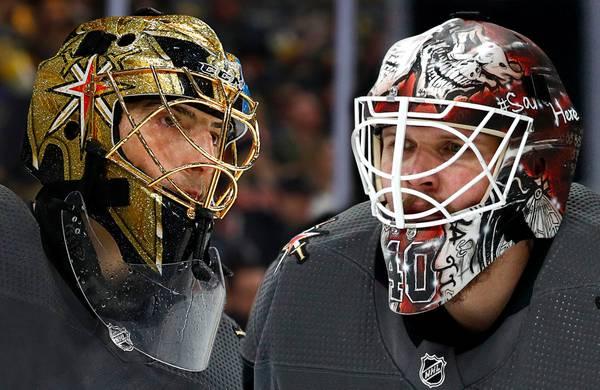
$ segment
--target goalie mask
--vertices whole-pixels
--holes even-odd
[[[185,16],[149,16],[113,17],[84,23],[73,32],[56,55],[39,66],[29,113],[28,135],[24,155],[31,170],[44,186],[36,206],[59,204],[56,217],[70,264],[85,300],[108,328],[112,340],[123,350],[137,350],[167,364],[186,370],[198,371],[206,368],[224,304],[223,275],[218,255],[208,244],[214,218],[223,218],[237,196],[237,180],[253,164],[259,153],[259,136],[254,103],[243,78],[239,61],[224,50],[213,30],[199,19]]]
[[[383,61],[379,76],[368,96],[355,99],[355,128],[352,135],[352,147],[365,192],[370,198],[373,215],[383,223],[381,243],[389,277],[389,302],[391,310],[403,314],[419,313],[438,307],[454,297],[481,272],[515,243],[526,239],[554,237],[562,220],[581,140],[581,131],[579,118],[550,60],[533,42],[519,34],[491,23],[458,19],[452,19],[422,34],[399,41],[389,49]]]

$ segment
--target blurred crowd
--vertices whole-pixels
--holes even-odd
[[[227,311],[243,326],[266,267],[277,258],[282,246],[294,235],[336,212],[332,200],[332,146],[331,133],[333,42],[333,2],[280,0],[276,2],[265,0],[253,1],[250,8],[240,0],[195,0],[165,1],[131,0],[130,9],[152,6],[166,13],[182,13],[199,17],[212,26],[221,39],[225,48],[239,57],[244,67],[244,75],[254,98],[260,102],[259,115],[262,148],[260,157],[255,167],[242,177],[238,201],[224,220],[217,224],[213,242],[221,250],[224,263],[235,273],[230,281]],[[22,169],[19,156],[22,139],[25,133],[27,112],[35,70],[38,63],[54,54],[70,31],[83,21],[104,16],[106,3],[89,0],[1,0],[0,5],[0,148],[0,183],[9,186],[27,200],[31,200],[38,189],[37,183]],[[375,73],[383,44],[378,32],[365,19],[360,26],[363,52],[359,56],[361,72]],[[358,88],[364,91],[367,87],[359,83]]]

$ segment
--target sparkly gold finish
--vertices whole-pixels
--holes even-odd
[[[146,262],[160,264],[162,253],[162,235],[161,214],[163,198],[171,199],[187,209],[189,218],[194,219],[196,206],[212,210],[217,218],[223,217],[231,207],[237,195],[237,179],[252,166],[259,154],[260,144],[256,114],[257,104],[242,89],[244,84],[239,63],[233,55],[226,53],[213,30],[199,19],[186,16],[162,15],[142,17],[114,17],[91,21],[80,26],[67,40],[57,55],[43,62],[38,69],[29,115],[28,136],[32,151],[32,165],[35,171],[43,165],[48,147],[59,148],[63,161],[63,176],[55,180],[80,180],[84,173],[88,141],[95,140],[106,152],[106,178],[126,178],[130,186],[130,205],[126,207],[111,207],[108,211],[122,232]],[[167,170],[143,137],[140,129],[162,110],[169,113],[182,137],[197,151],[202,161]],[[172,106],[187,103],[197,103],[224,114],[217,156],[210,154],[192,140],[173,114]],[[207,54],[205,62],[193,70],[176,66],[158,42],[158,38],[172,38],[202,46]],[[213,172],[210,183],[200,196],[192,197],[178,186],[172,178],[174,173],[200,167],[210,168]],[[138,139],[161,172],[160,177],[150,177],[124,157],[123,146],[132,139]],[[163,105],[137,123],[127,108],[127,97],[149,95],[160,98]],[[92,30],[112,38],[105,52],[81,55],[81,45]],[[251,146],[246,156],[238,155],[236,140],[228,141],[227,131],[233,121],[245,127]],[[117,105],[133,130],[121,140],[113,134],[113,114]],[[217,186],[226,179],[226,190],[217,193]],[[226,148],[233,158],[224,162],[223,154]],[[240,101],[244,101],[243,110],[238,107]],[[79,132],[73,135],[74,125]]]

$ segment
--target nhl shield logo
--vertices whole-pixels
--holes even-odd
[[[445,380],[445,366],[447,364],[443,356],[439,358],[435,355],[430,355],[426,353],[425,355],[421,357],[421,365],[419,373],[421,381],[428,387],[432,388],[440,386]]]

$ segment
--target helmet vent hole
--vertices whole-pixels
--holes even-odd
[[[135,41],[135,34],[129,33],[124,35],[117,41],[118,46],[125,47],[123,46],[127,46],[131,44]]]
[[[65,125],[64,130],[64,134],[68,141],[69,140],[74,140],[79,134],[80,130],[79,125],[76,121],[70,121]]]

